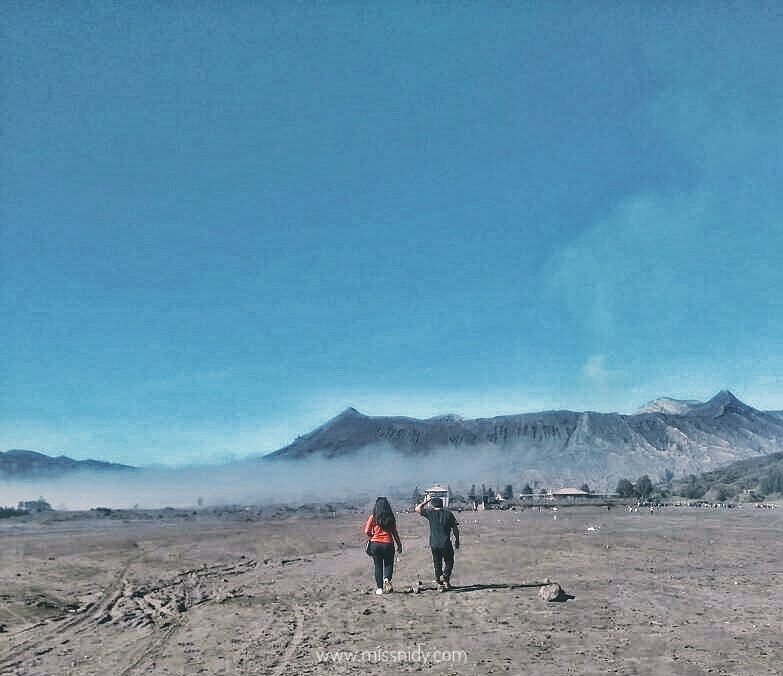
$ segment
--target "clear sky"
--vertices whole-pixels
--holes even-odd
[[[0,450],[21,448],[142,465],[206,463],[272,451],[351,405],[370,415],[495,415],[557,408],[628,412],[659,396],[704,400],[725,387],[756,408],[783,410],[783,11],[779,2],[289,2],[5,0],[0,21]]]

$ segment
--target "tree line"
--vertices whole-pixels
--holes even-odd
[[[636,498],[647,501],[654,495],[661,498],[677,495],[689,500],[699,500],[710,494],[709,499],[721,502],[737,498],[742,494],[749,494],[752,499],[761,499],[765,496],[783,493],[783,469],[776,467],[744,474],[730,468],[715,471],[699,476],[691,474],[673,482],[672,472],[667,470],[662,482],[656,486],[647,475],[643,475],[635,483],[625,477],[619,480],[615,491],[619,498]]]

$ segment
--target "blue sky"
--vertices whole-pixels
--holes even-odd
[[[783,409],[783,73],[783,15],[777,3],[425,2],[43,2],[10,0],[0,19],[0,312],[0,449],[23,448],[144,465],[206,463],[272,451],[351,405],[368,414],[423,417],[450,412],[472,417],[557,408],[630,412],[657,396],[703,399],[726,387],[758,409]]]

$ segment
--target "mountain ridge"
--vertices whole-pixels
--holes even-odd
[[[645,407],[631,414],[567,411],[547,411],[470,419],[448,416],[420,419],[397,416],[368,416],[351,407],[292,443],[263,457],[270,460],[291,460],[348,458],[367,448],[386,449],[409,461],[445,452],[450,460],[463,462],[469,459],[465,452],[477,454],[495,452],[502,457],[508,471],[543,480],[609,486],[619,478],[649,474],[654,478],[669,471],[679,475],[704,472],[737,461],[783,450],[783,419],[778,412],[764,412],[747,405],[728,390],[722,390],[705,402],[685,401],[670,405],[678,400],[663,398],[668,406]]]
[[[0,478],[33,478],[61,476],[65,474],[86,470],[102,472],[131,471],[137,469],[132,466],[90,459],[82,460],[75,460],[64,455],[56,456],[50,456],[37,451],[17,449],[0,452]]]
[[[742,402],[726,389],[704,402],[678,400],[662,397],[631,414],[554,410],[470,419],[451,414],[421,419],[402,416],[368,416],[351,406],[285,447],[248,461],[255,463],[316,460],[346,460],[352,472],[359,469],[364,461],[373,462],[383,450],[392,453],[385,471],[392,477],[396,461],[424,474],[424,462],[432,458],[440,479],[462,481],[467,476],[482,480],[502,477],[551,485],[580,485],[586,481],[593,488],[613,489],[619,478],[636,478],[647,473],[653,480],[666,475],[682,477],[714,470],[734,462],[783,451],[783,411],[761,411]],[[137,470],[131,466],[92,460],[74,460],[65,456],[52,457],[35,451],[13,450],[0,453],[0,478],[32,478],[57,477],[83,470],[106,472]]]

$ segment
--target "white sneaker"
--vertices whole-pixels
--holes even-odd
[[[387,577],[383,582],[383,592],[386,593],[392,593],[393,591],[393,587],[391,582]]]
[[[377,595],[381,595],[384,593],[382,588],[378,588],[375,590],[375,594]]]

